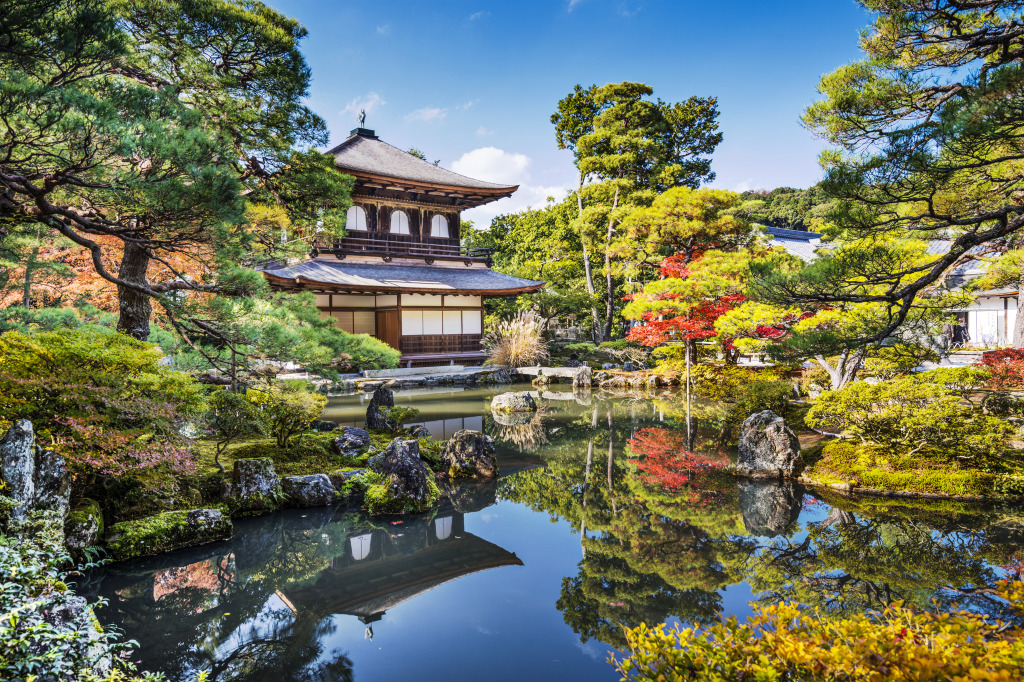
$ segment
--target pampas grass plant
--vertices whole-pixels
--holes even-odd
[[[542,334],[542,320],[532,312],[520,312],[511,319],[503,320],[487,333],[484,340],[484,346],[490,356],[491,362],[513,368],[536,365],[547,361],[550,356],[548,345]]]

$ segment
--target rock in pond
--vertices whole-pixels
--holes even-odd
[[[417,439],[427,439],[432,437],[430,430],[424,425],[415,425],[408,428],[407,432],[409,437]]]
[[[64,525],[65,535],[65,545],[73,557],[79,558],[83,556],[86,548],[98,545],[103,534],[104,524],[102,512],[97,501],[89,499],[83,499],[71,510]]]
[[[280,482],[274,469],[272,460],[268,458],[253,458],[251,459],[239,459],[234,462],[232,491],[234,507],[240,513],[252,513],[271,510],[277,506],[276,499],[281,492]]]
[[[333,449],[338,453],[344,456],[355,456],[370,445],[371,440],[370,435],[366,430],[355,427],[346,426],[341,429],[340,436],[331,442]]]
[[[792,526],[796,522],[801,510],[803,496],[802,491],[790,482],[762,481],[747,480],[738,482],[738,499],[745,526],[748,532],[754,535],[772,537],[788,534]]]
[[[325,474],[316,474],[303,476],[286,477],[281,480],[283,490],[293,504],[300,507],[313,507],[331,505],[335,500],[335,489],[330,478]]]
[[[319,432],[330,432],[338,429],[339,427],[336,421],[317,419],[310,422],[309,427],[312,430]]]
[[[535,414],[528,412],[519,412],[505,413],[493,412],[491,416],[497,424],[504,426],[521,426],[529,424],[533,421]]]
[[[380,476],[380,481],[367,487],[364,498],[368,509],[372,514],[389,513],[419,512],[429,509],[437,500],[440,494],[433,473],[420,457],[419,442],[396,437],[383,452],[375,455],[368,462],[368,469]]]
[[[381,412],[380,407],[394,407],[394,398],[391,389],[384,385],[380,385],[374,392],[366,412],[366,426],[368,430],[385,431],[393,431],[396,426],[392,420],[385,414]]]
[[[529,412],[536,411],[537,405],[532,395],[528,392],[508,392],[496,396],[492,399],[490,407],[491,411],[498,413]]]
[[[198,509],[166,512],[152,516],[118,523],[111,527],[107,537],[107,552],[113,560],[118,561],[207,543],[230,538],[233,530],[232,521],[216,509]]]
[[[739,443],[739,455],[737,463],[737,474],[752,478],[776,478],[792,476],[797,472],[801,464],[799,440],[783,419],[770,410],[765,410],[751,415],[742,424]]]
[[[12,520],[23,520],[27,511],[35,509],[57,511],[63,521],[69,510],[71,480],[63,458],[55,453],[35,446],[34,432],[30,420],[20,419],[11,426],[0,441],[0,475],[6,487],[5,494],[17,503],[11,510]]]
[[[494,443],[492,438],[478,431],[468,430],[459,430],[445,444],[442,454],[445,467],[451,479],[467,478],[478,479],[488,479],[496,477],[498,472],[498,467],[494,453]]]
[[[497,499],[497,478],[487,480],[475,481],[444,482],[442,486],[443,493],[453,510],[463,513],[470,513],[480,511],[494,504]]]

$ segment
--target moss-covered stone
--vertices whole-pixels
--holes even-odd
[[[275,470],[273,461],[269,458],[247,458],[234,461],[232,493],[228,503],[233,514],[245,514],[265,512],[275,509],[283,498],[283,494],[278,476]]]
[[[111,527],[107,537],[107,550],[110,557],[117,561],[158,553],[230,538],[233,530],[231,521],[217,510],[211,509],[185,511],[173,511],[135,520],[121,522]]]
[[[99,503],[91,499],[83,499],[72,508],[65,523],[65,545],[72,555],[77,557],[81,556],[86,548],[98,545],[104,530],[104,522],[102,512]]]

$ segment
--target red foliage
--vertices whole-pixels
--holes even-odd
[[[991,388],[999,390],[1024,388],[1024,349],[1004,349],[993,351],[984,352],[976,364],[992,373],[988,383]]]
[[[630,330],[627,338],[646,346],[653,347],[671,340],[691,339],[698,340],[716,337],[717,333],[714,328],[714,323],[720,316],[736,307],[747,299],[742,294],[723,296],[716,301],[702,301],[687,315],[662,320],[658,320],[656,313],[647,313],[644,317],[644,325],[635,327]]]
[[[638,431],[628,442],[633,453],[645,457],[637,464],[642,480],[646,483],[669,489],[677,489],[690,482],[693,476],[709,469],[720,468],[725,463],[711,460],[686,449],[685,434],[661,428],[648,428]]]

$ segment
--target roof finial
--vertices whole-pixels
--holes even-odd
[[[365,109],[361,109],[358,117],[359,127],[361,128],[365,128],[365,123],[366,113]]]

